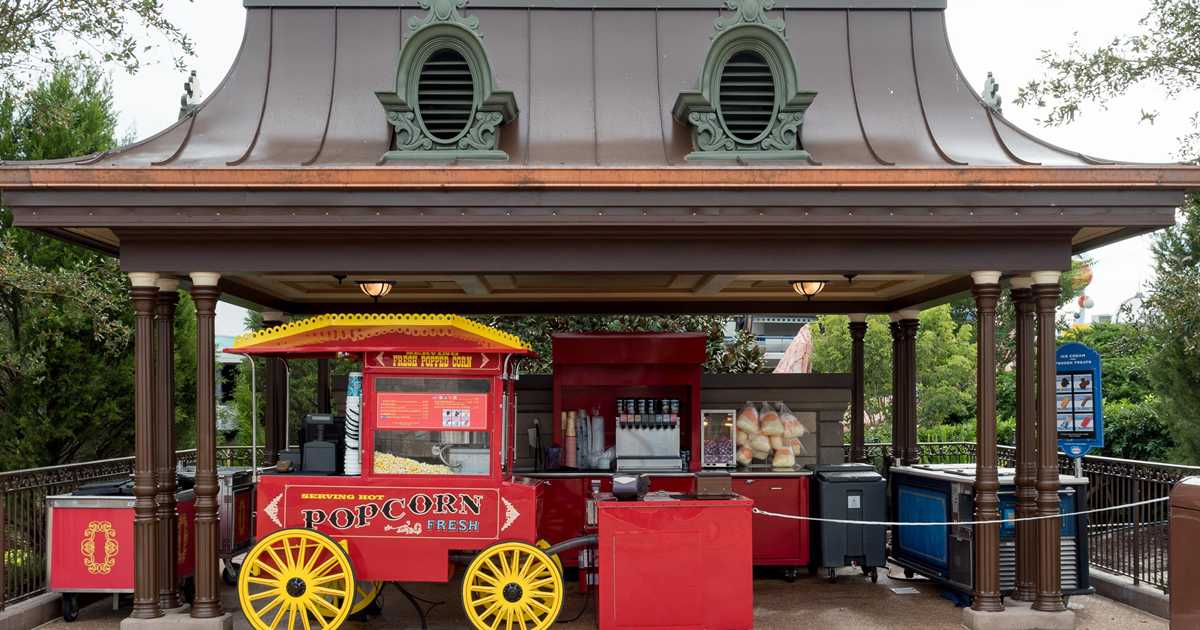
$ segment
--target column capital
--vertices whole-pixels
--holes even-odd
[[[193,286],[216,287],[222,274],[214,272],[191,272],[189,276],[192,282]]]
[[[131,272],[127,274],[133,287],[155,287],[159,276],[156,272]]]
[[[920,310],[918,309],[904,309],[897,311],[890,314],[890,318],[892,322],[898,322],[906,320],[919,320]]]
[[[975,285],[997,285],[1003,273],[999,271],[975,271],[970,274]]]
[[[1060,280],[1062,273],[1058,271],[1037,271],[1030,274],[1033,284],[1037,285],[1058,284]]]
[[[1034,282],[1031,276],[1015,276],[1010,279],[1010,290],[1030,290]]]
[[[162,276],[157,279],[156,284],[160,292],[173,292],[177,291],[180,283],[177,278],[169,276]]]
[[[849,321],[853,323],[865,323],[867,316],[865,313],[854,313],[848,315]]]

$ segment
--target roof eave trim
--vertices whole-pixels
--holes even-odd
[[[63,167],[0,165],[0,190],[129,189],[313,189],[365,190],[480,189],[510,190],[561,189],[635,189],[720,188],[867,189],[952,188],[969,189],[1039,187],[1062,189],[1145,188],[1200,191],[1200,166],[1045,166],[874,168],[813,167],[795,168],[746,167],[570,168],[489,167],[448,169],[440,166],[374,167],[367,168],[235,167],[219,168]]]

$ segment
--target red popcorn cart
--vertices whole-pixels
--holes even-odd
[[[79,610],[78,595],[85,593],[105,593],[118,594],[134,592],[134,499],[132,495],[132,481],[123,480],[88,485],[69,495],[47,496],[47,553],[48,591],[62,593],[63,618],[68,622],[75,621]],[[190,601],[195,563],[194,550],[194,492],[190,489],[177,492],[178,531],[176,572],[182,582],[184,598]]]
[[[491,627],[498,615],[520,615],[528,629],[549,627],[562,606],[562,574],[549,556],[536,546],[540,487],[511,476],[514,413],[511,405],[518,358],[532,353],[518,338],[457,316],[327,316],[295,322],[242,337],[227,352],[255,356],[310,358],[350,355],[362,362],[361,380],[352,377],[348,399],[346,421],[311,416],[306,418],[299,471],[265,474],[257,480],[256,517],[257,543],[245,556],[237,585],[243,611],[254,628],[339,626],[350,614],[366,607],[385,581],[448,582],[456,562],[466,564],[462,601],[471,622]]]

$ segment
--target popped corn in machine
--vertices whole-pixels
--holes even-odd
[[[243,612],[255,628],[334,628],[370,603],[384,582],[448,582],[456,562],[466,564],[461,597],[468,619],[477,627],[497,627],[499,619],[528,630],[549,628],[562,609],[564,577],[554,558],[536,545],[541,489],[536,483],[513,478],[511,473],[515,414],[512,408],[518,360],[532,351],[517,337],[453,315],[326,315],[283,325],[239,338],[230,352],[258,357],[323,358],[339,355],[361,359],[361,452],[353,447],[355,409],[347,408],[345,466],[342,473],[283,472],[263,474],[257,486],[257,542],[248,553],[239,576],[238,590]]]

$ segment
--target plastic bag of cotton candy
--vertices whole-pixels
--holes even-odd
[[[768,463],[775,468],[793,468],[796,464],[796,457],[807,454],[802,438],[808,431],[785,403],[779,401],[759,403],[748,402],[739,410],[736,424],[737,462],[744,466],[759,462]]]

